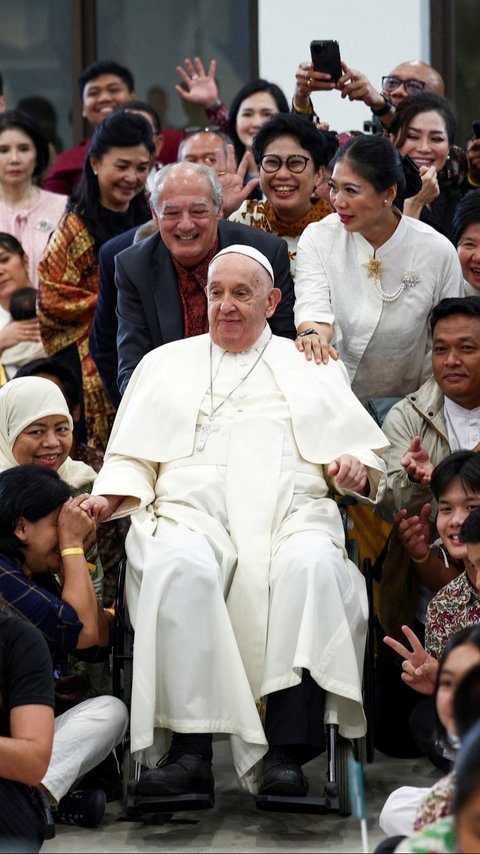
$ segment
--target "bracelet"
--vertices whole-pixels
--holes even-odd
[[[315,334],[317,335],[319,334],[317,330],[312,327],[298,333],[297,337],[303,337],[311,334]]]
[[[470,175],[467,174],[467,183],[476,188],[480,188],[480,183],[475,182],[470,176]]]
[[[381,117],[387,113],[391,110],[393,106],[392,102],[383,95],[382,96],[384,99],[384,104],[381,108],[377,110],[371,109],[372,114],[377,117]]]
[[[80,555],[84,556],[84,549],[80,547],[73,547],[69,548],[61,549],[60,553],[62,557],[69,555]]]
[[[218,109],[222,104],[222,102],[218,97],[213,103],[204,108],[208,111],[214,111]]]
[[[411,558],[412,561],[417,564],[422,564],[426,562],[429,559],[430,555],[430,547],[428,547],[427,554],[426,552],[425,556],[419,559]]]
[[[311,115],[314,113],[313,106],[310,99],[309,98],[309,103],[307,108],[302,108],[297,106],[295,102],[295,101],[294,97],[292,100],[292,109],[295,113]]]

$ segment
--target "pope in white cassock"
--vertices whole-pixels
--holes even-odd
[[[127,541],[127,602],[135,634],[131,719],[131,750],[147,767],[136,789],[145,794],[213,793],[212,736],[230,735],[235,770],[243,787],[263,793],[305,795],[309,784],[300,766],[324,749],[324,722],[339,723],[340,733],[349,738],[365,734],[361,688],[367,609],[363,576],[347,558],[340,514],[328,492],[352,493],[368,503],[380,500],[386,471],[378,455],[389,442],[352,393],[342,364],[332,360],[320,366],[299,356],[292,341],[272,335],[266,322],[280,300],[269,261],[258,250],[234,244],[219,252],[210,263],[207,288],[210,333],[165,345],[146,355],[134,373],[118,412],[103,466],[86,506],[101,519],[133,513]],[[153,767],[166,750],[166,760]]]

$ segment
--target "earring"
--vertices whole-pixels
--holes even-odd
[[[389,203],[389,200],[388,199],[384,199],[384,204],[386,207]]]

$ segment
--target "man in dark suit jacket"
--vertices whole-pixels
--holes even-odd
[[[275,273],[275,285],[282,290],[282,299],[270,323],[275,334],[294,339],[296,335],[293,317],[294,294],[286,242],[254,228],[222,220],[222,195],[220,183],[214,171],[201,165],[185,162],[168,166],[158,172],[151,202],[159,232],[121,251],[133,238],[133,231],[114,239],[103,246],[100,255],[100,286],[95,318],[90,338],[90,349],[106,388],[114,402],[118,403],[118,392],[113,386],[113,373],[115,361],[115,299],[108,270],[114,257],[118,324],[118,386],[122,394],[134,369],[144,355],[162,344],[204,331],[201,327],[203,311],[206,319],[206,298],[203,293],[209,259],[219,250],[235,243],[254,246],[268,257]],[[189,316],[189,301],[194,296],[198,308]]]

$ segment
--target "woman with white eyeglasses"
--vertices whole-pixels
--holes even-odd
[[[316,189],[328,179],[328,163],[335,152],[336,145],[331,136],[317,130],[314,124],[292,114],[279,113],[263,125],[254,138],[252,148],[255,161],[259,169],[259,182],[264,199],[248,199],[230,216],[230,220],[252,226],[281,237],[287,242],[292,276],[294,279],[297,242],[304,229],[310,222],[318,222],[333,211],[327,200],[315,196]]]

